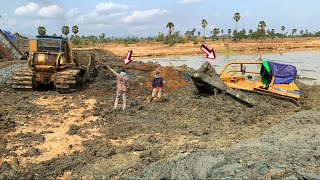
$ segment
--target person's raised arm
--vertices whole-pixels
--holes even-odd
[[[117,76],[118,76],[118,73],[111,68],[107,65],[104,65],[104,67],[107,67],[111,72]]]

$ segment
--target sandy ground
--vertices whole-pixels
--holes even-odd
[[[0,89],[1,102],[0,107],[0,147],[0,179],[148,179],[198,179],[207,178],[215,179],[238,178],[253,179],[286,178],[293,179],[297,178],[314,179],[319,178],[320,136],[319,132],[320,86],[311,86],[298,83],[302,93],[300,108],[289,102],[271,97],[251,94],[250,96],[260,101],[259,105],[250,108],[231,98],[220,96],[216,99],[212,95],[199,94],[190,79],[190,75],[194,70],[184,67],[164,67],[151,63],[133,62],[127,67],[130,78],[130,88],[127,111],[113,111],[113,105],[116,81],[112,73],[101,67],[102,63],[106,63],[118,70],[122,67],[122,61],[109,54],[99,50],[96,53],[99,74],[95,81],[79,88],[76,92],[69,94],[62,94],[48,90],[29,92],[11,90],[9,80],[3,80]],[[160,68],[165,81],[164,95],[161,103],[147,103],[151,93],[150,84],[155,68]],[[14,71],[13,64],[1,69]]]
[[[320,38],[311,38],[296,38],[274,39],[267,39],[262,42],[254,40],[242,40],[238,42],[234,42],[229,39],[215,41],[209,40],[195,44],[193,42],[189,42],[184,44],[180,43],[170,47],[161,43],[149,42],[143,42],[136,44],[116,44],[112,43],[104,44],[98,44],[94,46],[90,45],[90,48],[95,47],[101,49],[106,49],[111,51],[118,56],[125,57],[128,50],[132,50],[135,57],[165,56],[186,55],[191,55],[204,54],[200,49],[201,43],[205,44],[209,48],[214,48],[215,52],[221,54],[240,54],[242,53],[247,54],[251,54],[277,52],[284,52],[301,50],[305,51],[309,50],[313,50],[320,51]]]

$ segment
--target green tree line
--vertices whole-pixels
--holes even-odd
[[[267,29],[267,22],[262,20],[257,23],[257,29],[249,29],[247,30],[243,28],[242,30],[238,31],[238,23],[241,19],[241,16],[239,12],[235,12],[233,18],[235,22],[235,30],[229,29],[221,29],[216,27],[210,30],[210,35],[206,35],[206,28],[208,25],[208,21],[202,18],[201,25],[203,29],[202,37],[199,29],[197,32],[196,28],[192,28],[192,30],[188,30],[183,34],[179,31],[174,31],[175,27],[174,23],[170,21],[165,26],[168,31],[168,34],[166,34],[159,32],[156,36],[144,38],[132,37],[114,38],[116,37],[108,37],[106,33],[101,33],[101,35],[78,36],[79,30],[78,26],[72,26],[71,30],[73,34],[69,38],[68,36],[70,32],[69,26],[62,26],[61,32],[65,37],[70,39],[75,45],[85,45],[97,43],[115,43],[130,44],[135,43],[146,40],[149,41],[161,42],[167,44],[171,46],[177,43],[184,43],[188,41],[193,41],[195,45],[200,41],[204,41],[208,38],[212,40],[220,40],[231,39],[236,42],[240,41],[243,39],[253,39],[261,42],[265,39],[269,38],[272,39],[276,38],[299,37],[320,37],[320,32],[309,32],[308,29],[301,29],[298,34],[298,29],[294,28],[288,31],[285,26],[279,27],[282,32],[275,32],[275,29]],[[47,35],[45,26],[38,26],[38,34],[42,36]],[[57,36],[54,32],[53,36]]]

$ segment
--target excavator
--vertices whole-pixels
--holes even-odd
[[[12,89],[31,90],[36,90],[43,85],[53,85],[55,90],[61,93],[67,93],[76,91],[77,86],[82,84],[95,74],[95,60],[93,54],[88,57],[80,57],[83,59],[78,59],[77,53],[73,52],[71,44],[66,38],[53,36],[37,36],[37,38],[29,41],[29,48],[30,55],[28,59],[28,66],[19,69],[12,73]]]
[[[212,93],[215,95],[220,92],[224,94],[227,94],[244,103],[251,107],[257,104],[257,100],[253,99],[246,95],[244,91],[268,95],[290,101],[299,106],[300,90],[295,82],[297,71],[295,66],[263,60],[254,62],[250,61],[230,62],[224,66],[219,75],[209,62],[205,62],[197,72],[193,74],[191,78],[199,91],[199,92]]]

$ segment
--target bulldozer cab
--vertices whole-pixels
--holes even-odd
[[[30,46],[29,44],[30,50],[30,52],[68,52],[72,49],[67,39],[62,37],[48,36],[37,36],[36,39],[34,39],[30,40]]]
[[[225,65],[222,69],[220,73],[220,77],[226,82],[236,82],[243,79],[243,80],[247,79],[245,80],[259,81],[260,79],[260,72],[256,70],[261,68],[261,62],[259,61],[255,62],[249,61],[245,61],[243,62],[231,62]]]
[[[66,65],[75,63],[74,57],[72,51],[71,43],[69,43],[67,39],[62,37],[50,36],[36,36],[38,37],[34,40],[30,40],[30,50],[33,54],[30,59],[29,61],[31,66],[32,64],[37,65],[44,65],[55,66],[56,70],[58,68],[62,68]]]
[[[53,52],[66,52],[66,41],[67,43],[66,39],[62,38],[38,38],[37,36],[37,43],[38,51],[40,52],[44,51]]]

